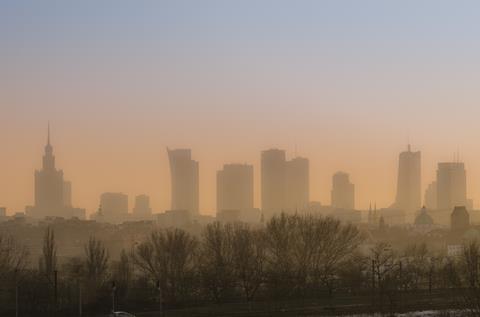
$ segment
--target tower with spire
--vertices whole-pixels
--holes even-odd
[[[70,207],[70,183],[64,181],[63,171],[56,169],[55,162],[55,157],[53,154],[53,147],[51,144],[50,124],[48,124],[47,131],[47,141],[44,149],[44,153],[42,161],[42,170],[35,170],[35,182],[34,197],[35,205],[26,208],[27,216],[33,218],[41,219],[48,216],[69,218],[74,217],[85,218],[85,211],[82,209],[78,209]]]

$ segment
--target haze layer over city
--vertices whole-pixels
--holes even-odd
[[[397,156],[410,143],[414,149],[422,152],[422,191],[434,180],[438,161],[454,161],[454,153],[459,152],[468,172],[468,196],[480,202],[480,152],[477,140],[478,108],[479,45],[474,39],[478,31],[476,3],[461,1],[453,6],[449,1],[393,3],[370,1],[338,3],[333,1],[291,3],[283,1],[221,3],[209,1],[200,3],[170,2],[137,4],[83,2],[75,4],[21,1],[1,3],[0,36],[3,44],[0,104],[2,110],[1,139],[4,146],[1,166],[0,201],[10,215],[33,204],[32,172],[40,167],[47,125],[50,120],[58,165],[73,184],[73,202],[91,214],[97,210],[101,192],[122,192],[129,195],[131,206],[135,195],[148,194],[155,212],[170,209],[170,174],[166,148],[191,148],[195,160],[199,162],[200,208],[202,213],[214,215],[216,208],[216,172],[226,163],[245,163],[254,165],[255,207],[261,207],[260,172],[260,151],[275,147],[286,150],[288,159],[297,155],[310,159],[310,200],[330,204],[331,175],[338,171],[348,172],[356,187],[356,207],[366,210],[371,202],[386,208],[395,200]]]

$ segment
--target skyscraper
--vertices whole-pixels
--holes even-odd
[[[244,164],[228,164],[223,166],[223,170],[217,171],[217,213],[226,210],[233,210],[244,211],[253,209],[254,191],[253,166]]]
[[[399,162],[396,201],[395,199],[394,208],[406,211],[417,211],[421,206],[421,151],[412,152],[409,144],[408,149],[399,155]]]
[[[454,207],[459,206],[467,206],[466,187],[466,172],[464,167],[464,163],[458,162],[444,162],[438,164],[437,175],[437,209],[442,210],[453,210]]]
[[[286,186],[285,199],[285,209],[291,211],[301,211],[306,209],[309,204],[309,161],[305,158],[298,157],[286,162],[286,180],[285,188]]]
[[[26,207],[27,216],[34,218],[43,218],[49,216],[69,218],[76,217],[81,219],[85,218],[85,209],[71,208],[71,186],[70,182],[65,182],[63,176],[63,171],[55,168],[55,157],[53,154],[53,148],[50,141],[50,126],[48,126],[47,139],[47,143],[45,147],[45,152],[42,161],[42,170],[35,170],[35,205]]]
[[[287,162],[285,151],[277,149],[271,149],[262,152],[261,159],[261,186],[262,210],[266,212],[273,213],[284,211],[299,211],[306,208],[309,204],[309,159],[297,157]]]
[[[199,212],[199,167],[197,161],[191,160],[191,149],[181,149],[171,150],[167,148],[168,157],[169,157],[171,177],[171,210],[186,210],[192,213],[192,215],[197,215]]]
[[[286,158],[285,151],[277,149],[271,149],[262,152],[261,157],[261,206],[263,211],[271,213],[279,212],[285,209],[285,200]]]
[[[343,172],[338,172],[333,175],[332,180],[331,203],[332,207],[339,209],[347,209],[352,210],[355,208],[354,185],[350,182],[348,174]]]

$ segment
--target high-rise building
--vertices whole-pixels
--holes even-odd
[[[399,155],[399,162],[396,199],[393,208],[407,211],[417,211],[421,206],[421,151],[412,152],[409,144],[408,149]]]
[[[223,166],[223,170],[217,171],[217,213],[226,210],[235,210],[244,211],[254,209],[254,190],[253,167],[252,165],[240,164],[228,164]]]
[[[338,172],[333,175],[332,180],[331,203],[332,207],[338,209],[346,209],[353,210],[355,207],[355,202],[354,185],[350,182],[348,174],[343,172]]]
[[[451,210],[457,206],[467,206],[466,187],[466,173],[464,163],[458,162],[444,162],[438,164],[437,175],[437,209],[442,210]]]
[[[191,160],[191,149],[181,149],[171,150],[167,148],[168,157],[169,157],[171,177],[171,210],[186,210],[192,213],[192,215],[197,215],[199,212],[199,166],[197,161]]]
[[[135,199],[135,204],[133,210],[133,216],[137,219],[149,219],[152,215],[152,211],[150,207],[150,200],[149,196],[145,195],[137,195]]]
[[[116,193],[108,192],[102,194],[100,198],[100,214],[98,219],[106,222],[115,223],[120,223],[126,220],[128,216],[128,195],[121,193]]]
[[[63,176],[63,171],[55,168],[55,157],[53,154],[53,148],[50,142],[50,127],[48,127],[47,140],[47,144],[45,147],[45,153],[43,157],[42,169],[35,171],[35,206],[27,206],[26,213],[28,217],[40,219],[48,216],[69,218],[76,217],[81,219],[85,218],[85,209],[71,208],[71,186],[70,182],[65,182]]]
[[[286,162],[286,180],[285,188],[286,186],[285,199],[285,209],[292,211],[304,211],[309,205],[309,161],[305,158],[298,157]]]
[[[270,212],[279,212],[285,209],[285,166],[286,164],[285,151],[277,149],[271,149],[262,152],[261,157],[261,206],[263,211]]]
[[[309,204],[309,159],[297,157],[287,162],[285,151],[277,149],[271,149],[262,152],[261,157],[261,204],[263,212],[273,213],[302,210],[307,208]]]
[[[425,207],[430,210],[434,210],[437,209],[437,184],[435,180],[434,182],[430,183],[427,188],[425,192],[424,201]]]

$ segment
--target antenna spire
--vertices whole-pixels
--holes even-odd
[[[50,145],[50,123],[48,120],[47,131],[47,145]]]

